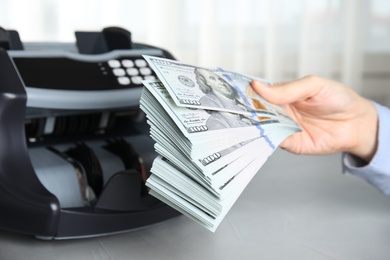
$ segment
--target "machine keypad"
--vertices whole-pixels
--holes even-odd
[[[150,68],[145,60],[141,58],[136,57],[132,58],[114,59],[107,61],[108,67],[112,70],[112,74],[117,77],[117,80],[120,85],[128,85],[132,84],[137,85],[141,85],[143,80],[152,80],[157,78],[153,74],[153,72]]]

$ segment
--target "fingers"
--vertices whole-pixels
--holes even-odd
[[[278,83],[271,86],[261,82],[257,81],[252,81],[251,85],[255,92],[270,102],[276,104],[287,104],[305,100],[315,95],[325,83],[325,79],[315,76],[309,76],[293,81],[285,83]]]

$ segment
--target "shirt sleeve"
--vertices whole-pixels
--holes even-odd
[[[377,188],[386,195],[390,196],[390,125],[390,109],[374,102],[379,116],[378,143],[378,148],[372,159],[368,164],[357,157],[347,153],[344,153],[342,158],[343,168],[343,172],[346,173],[357,176],[365,180]]]

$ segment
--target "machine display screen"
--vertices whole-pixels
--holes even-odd
[[[24,82],[27,87],[47,89],[70,90],[108,90],[132,88],[142,86],[142,80],[147,79],[154,79],[155,75],[142,57],[136,57],[116,59],[102,62],[89,62],[81,61],[60,57],[31,57],[27,58],[23,57],[14,57],[13,60]]]

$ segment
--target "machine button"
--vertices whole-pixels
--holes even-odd
[[[121,61],[123,62],[122,63],[123,67],[130,68],[130,67],[134,67],[134,62],[132,60],[126,59]]]
[[[140,68],[140,73],[143,75],[148,75],[152,74],[152,73],[151,69],[147,67],[142,67],[144,68]]]
[[[131,81],[130,80],[128,77],[122,76],[124,77],[119,77],[117,78],[119,83],[119,84],[124,85],[129,85]]]
[[[144,79],[147,80],[155,80],[156,79],[155,76],[151,75],[147,75],[149,76],[145,76]]]
[[[111,68],[118,68],[122,65],[121,64],[118,60],[110,60],[109,59],[108,64]]]
[[[131,76],[135,76],[139,74],[139,73],[138,69],[134,68],[130,68],[128,69],[127,70],[127,74]]]
[[[126,74],[125,70],[121,68],[115,68],[114,70],[113,68],[113,73],[114,75],[119,77],[121,76],[125,76]]]
[[[133,83],[137,85],[142,84],[142,79],[143,81],[142,77],[138,76],[133,76],[131,79]]]
[[[135,59],[135,63],[137,67],[146,67],[147,66],[147,62],[145,60],[141,59],[137,59],[136,61]]]

